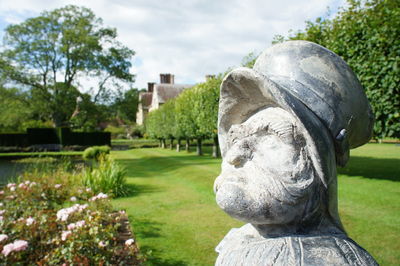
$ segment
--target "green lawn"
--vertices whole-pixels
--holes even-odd
[[[200,158],[193,153],[177,152],[169,150],[155,149],[140,149],[112,152],[113,156],[127,168],[129,185],[133,192],[127,197],[113,200],[114,206],[127,210],[134,231],[142,251],[147,252],[151,251],[147,265],[213,265],[216,258],[215,247],[229,230],[242,224],[226,215],[217,207],[212,190],[213,183],[220,170],[220,160],[211,158],[208,154]],[[369,144],[353,151],[351,161],[347,167],[340,170],[339,185],[339,201],[342,220],[350,236],[370,252],[383,265],[400,265],[400,259],[400,207],[400,147],[388,144]]]

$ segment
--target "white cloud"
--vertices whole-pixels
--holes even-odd
[[[103,18],[105,25],[117,28],[119,35],[118,39],[137,53],[133,62],[133,72],[137,74],[136,88],[146,87],[146,83],[150,81],[159,81],[159,73],[174,73],[176,82],[193,83],[203,81],[206,74],[214,74],[225,71],[229,67],[238,66],[245,55],[253,51],[260,52],[269,46],[274,35],[279,34],[286,35],[289,29],[297,30],[304,27],[304,21],[325,15],[328,6],[333,7],[333,14],[337,7],[344,5],[344,0],[282,0],[278,1],[266,0],[250,0],[246,1],[232,0],[193,0],[189,1],[177,0],[166,1],[154,0],[91,0],[84,1],[72,0],[0,0],[0,19],[8,23],[17,23],[29,17],[37,15],[45,9],[49,10],[70,4],[83,5],[92,9],[98,17]]]

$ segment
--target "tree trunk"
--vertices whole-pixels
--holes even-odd
[[[163,147],[162,146],[162,141],[163,140],[159,139],[159,148]]]
[[[181,146],[181,139],[178,139],[177,142],[176,147],[176,151],[179,152],[180,152]]]
[[[171,150],[173,150],[173,138],[170,139],[170,144],[169,145]]]
[[[188,137],[186,140],[185,148],[186,152],[190,152],[190,140]]]
[[[202,140],[203,139],[199,138],[197,140],[197,146],[196,151],[198,156],[202,156],[203,155],[202,146]]]
[[[166,148],[166,144],[165,139],[162,139],[161,142],[161,148],[165,149]]]
[[[218,137],[216,136],[214,136],[213,141],[213,151],[212,156],[215,158],[219,158],[220,156],[219,148]]]

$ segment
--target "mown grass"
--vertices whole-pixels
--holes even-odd
[[[242,223],[234,220],[225,214],[217,207],[212,190],[214,180],[220,169],[220,159],[214,159],[207,155],[200,157],[184,152],[179,153],[169,150],[155,149],[140,149],[112,152],[113,157],[127,168],[128,182],[132,192],[126,197],[112,201],[115,206],[126,209],[142,251],[153,251],[149,256],[148,265],[213,265],[216,258],[215,247],[227,232],[233,227],[240,227]],[[339,170],[339,207],[344,226],[351,237],[366,249],[383,265],[400,265],[400,243],[398,239],[400,235],[400,147],[392,144],[369,144],[353,151],[351,160],[347,167]]]

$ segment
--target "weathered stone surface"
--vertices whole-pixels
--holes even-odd
[[[219,110],[219,138],[223,160],[220,175],[216,180],[214,188],[218,205],[231,216],[249,223],[238,229],[232,229],[215,249],[219,253],[216,265],[376,265],[375,261],[369,254],[346,235],[340,221],[337,209],[337,188],[336,165],[344,166],[348,159],[349,149],[366,143],[370,138],[373,121],[371,109],[359,81],[344,61],[332,52],[316,44],[303,41],[293,41],[273,46],[265,51],[257,60],[253,69],[239,68],[229,73],[222,82]]]

